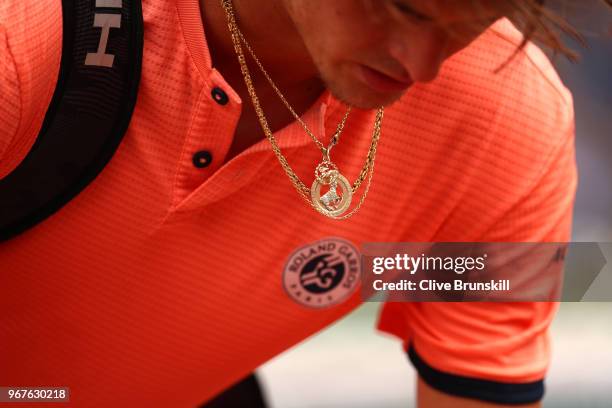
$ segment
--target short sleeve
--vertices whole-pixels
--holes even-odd
[[[549,366],[551,350],[549,328],[558,307],[558,302],[538,302],[392,303],[384,304],[378,320],[378,329],[393,334],[403,340],[408,357],[423,380],[437,390],[454,395],[497,403],[512,404],[532,403],[541,400],[544,394],[544,380]],[[479,242],[568,242],[571,238],[572,215],[577,183],[574,138],[574,115],[570,92],[565,90],[566,103],[558,105],[557,119],[553,128],[542,130],[545,136],[553,134],[557,142],[551,146],[547,155],[533,159],[543,164],[533,187],[493,223],[480,238]]]

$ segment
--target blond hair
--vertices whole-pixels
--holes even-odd
[[[547,47],[552,51],[554,55],[560,54],[566,57],[573,62],[577,61],[579,58],[578,54],[565,43],[562,38],[563,34],[567,35],[585,48],[588,44],[583,35],[575,28],[563,17],[551,9],[545,4],[545,0],[504,0],[515,13],[511,20],[524,34],[523,40],[513,55],[513,56],[523,48],[529,40],[535,40]],[[557,5],[562,6],[566,6],[573,2],[570,0],[557,0]],[[599,0],[608,6],[612,7],[612,0]]]

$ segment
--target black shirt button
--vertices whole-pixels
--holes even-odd
[[[214,89],[213,87],[211,94],[213,98],[217,103],[221,105],[225,105],[228,103],[229,99],[227,95],[221,88],[217,87],[215,87]]]
[[[212,161],[212,156],[210,152],[205,150],[203,150],[195,153],[192,158],[192,161],[195,167],[199,168],[203,168],[208,166]]]

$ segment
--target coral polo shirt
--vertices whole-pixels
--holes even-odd
[[[195,407],[270,359],[360,306],[358,250],[363,242],[508,241],[569,241],[577,174],[574,153],[573,99],[542,52],[531,42],[502,72],[492,73],[514,50],[522,35],[504,18],[462,51],[447,61],[434,82],[415,85],[385,111],[372,185],[359,213],[344,221],[330,220],[313,211],[295,191],[265,138],[229,160],[225,161],[244,103],[212,64],[197,0],[144,1],[144,56],[137,104],[127,132],[113,158],[96,179],[58,212],[28,231],[0,245],[0,386],[68,386],[73,407]],[[379,327],[400,337],[422,376],[427,370],[495,385],[517,385],[510,397],[522,401],[536,399],[550,360],[548,328],[556,309],[555,303],[390,303],[382,305]],[[27,153],[36,137],[55,86],[61,56],[61,1],[2,1],[0,18],[0,177],[6,175]],[[351,183],[360,174],[370,142],[375,110],[352,110],[341,139],[332,158]],[[280,147],[299,177],[309,186],[322,154],[296,121],[275,133]],[[326,90],[302,117],[310,129],[326,145],[346,108]],[[315,278],[305,285],[299,274],[312,272],[320,261],[342,273],[342,280],[327,287]]]

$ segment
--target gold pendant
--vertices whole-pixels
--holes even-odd
[[[352,198],[352,189],[350,183],[344,176],[340,174],[336,166],[331,161],[324,161],[318,165],[315,171],[315,180],[312,185],[311,190],[311,198],[314,205],[322,214],[332,217],[338,216],[345,212],[350,205]],[[323,186],[329,186],[328,191],[321,195],[321,190]],[[338,195],[337,187],[341,188],[341,195]]]

